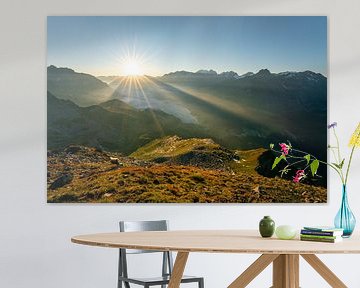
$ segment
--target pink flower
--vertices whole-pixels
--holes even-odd
[[[296,174],[293,178],[293,182],[297,183],[301,182],[299,181],[305,177],[305,171],[303,170],[298,170],[297,169]]]
[[[282,154],[286,156],[287,154],[288,156],[289,151],[289,147],[288,145],[284,143],[281,143],[279,144],[281,148]]]

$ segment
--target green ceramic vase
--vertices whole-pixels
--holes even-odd
[[[275,229],[275,223],[271,218],[270,216],[264,216],[264,217],[259,223],[259,231],[262,237],[272,237],[274,233]]]

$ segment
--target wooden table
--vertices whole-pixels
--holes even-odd
[[[184,231],[107,233],[76,236],[71,239],[74,243],[94,246],[118,248],[170,251],[178,251],[168,288],[178,288],[184,271],[189,252],[230,253],[263,254],[253,263],[236,279],[227,288],[238,288],[245,287],[270,264],[273,263],[273,288],[299,288],[299,256],[303,257],[332,287],[340,288],[347,287],[315,254],[329,254],[360,253],[360,237],[357,235],[336,244],[330,243],[310,242],[295,240],[281,240],[273,238],[261,238],[256,230],[217,230],[213,231]]]

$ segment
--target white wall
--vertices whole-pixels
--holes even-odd
[[[131,1],[111,0],[96,1],[80,0],[41,0],[25,1],[13,0],[1,3],[0,17],[0,179],[0,287],[17,288],[47,288],[116,287],[116,250],[79,246],[70,243],[70,236],[77,234],[117,230],[117,220],[122,219],[154,219],[167,218],[172,222],[172,229],[219,229],[256,228],[259,219],[264,215],[272,215],[278,224],[289,223],[299,227],[304,224],[330,224],[338,208],[340,199],[340,184],[335,174],[331,173],[329,203],[325,205],[58,205],[46,204],[46,52],[46,15],[302,15],[328,15],[329,22],[329,120],[339,122],[339,130],[344,146],[359,119],[360,94],[358,90],[360,79],[360,38],[358,29],[360,25],[360,2],[356,0],[340,1],[336,0],[298,1],[286,0],[267,1],[255,0],[250,1],[234,0],[211,1],[180,0],[176,1],[162,0],[135,0]],[[257,256],[248,255],[192,254],[186,272],[205,276],[207,288],[225,287]],[[350,287],[360,287],[360,279],[357,274],[360,255],[321,256]],[[360,151],[357,151],[349,186],[350,200],[355,214],[360,218]],[[302,262],[301,271],[301,287],[327,287],[326,283]],[[250,287],[269,287],[271,272],[268,268]],[[146,264],[134,259],[137,265],[142,266]]]

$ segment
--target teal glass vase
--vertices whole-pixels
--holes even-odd
[[[347,190],[347,189],[346,185],[343,185],[342,192],[342,197],[341,206],[335,218],[334,223],[335,227],[338,228],[342,228],[343,230],[343,237],[347,238],[351,236],[354,230],[356,224],[356,220],[354,215],[351,210],[348,203]]]

